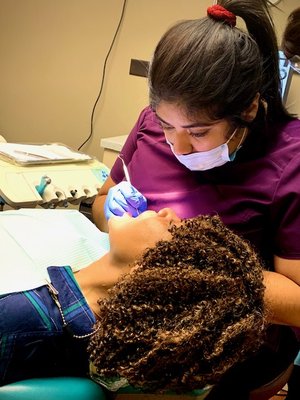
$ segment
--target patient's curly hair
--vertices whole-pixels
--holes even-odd
[[[131,385],[148,390],[157,391],[171,390],[182,391],[190,390],[214,383],[233,365],[249,356],[259,348],[263,340],[265,327],[264,304],[263,298],[264,290],[261,261],[247,242],[240,238],[223,225],[219,217],[201,216],[183,222],[182,226],[169,228],[173,238],[169,241],[159,241],[154,248],[147,249],[143,256],[134,263],[137,267],[133,272],[127,275],[111,290],[107,299],[99,301],[100,309],[100,319],[97,323],[98,330],[89,343],[90,359],[101,376],[108,377],[125,377]]]

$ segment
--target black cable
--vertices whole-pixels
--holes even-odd
[[[123,3],[121,14],[117,27],[110,46],[104,61],[100,89],[92,110],[90,122],[90,131],[89,135],[85,141],[78,147],[78,151],[90,140],[93,134],[94,126],[94,115],[96,107],[100,99],[103,90],[106,71],[106,67],[108,59],[116,39],[118,33],[122,22],[123,20],[127,0],[124,0]]]

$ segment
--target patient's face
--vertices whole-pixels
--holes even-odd
[[[110,218],[108,223],[110,243],[110,254],[118,261],[130,263],[134,261],[137,257],[141,255],[146,248],[155,246],[156,242],[160,240],[168,240],[172,237],[168,230],[172,224],[181,224],[181,219],[177,216],[173,210],[167,208],[159,211],[158,213],[153,211],[146,211],[135,218],[131,217],[128,213],[120,217],[114,216]]]

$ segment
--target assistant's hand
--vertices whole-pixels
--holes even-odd
[[[133,186],[127,181],[123,181],[115,186],[109,189],[106,200],[104,206],[104,210],[105,216],[107,220],[113,215],[118,216],[122,216],[126,211],[134,217],[138,216],[139,214],[147,209],[147,201],[145,197]]]

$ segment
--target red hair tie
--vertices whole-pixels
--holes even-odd
[[[236,16],[231,12],[225,9],[223,6],[215,4],[215,5],[208,7],[207,11],[207,15],[212,18],[218,21],[221,21],[226,23],[232,27],[236,27]]]

